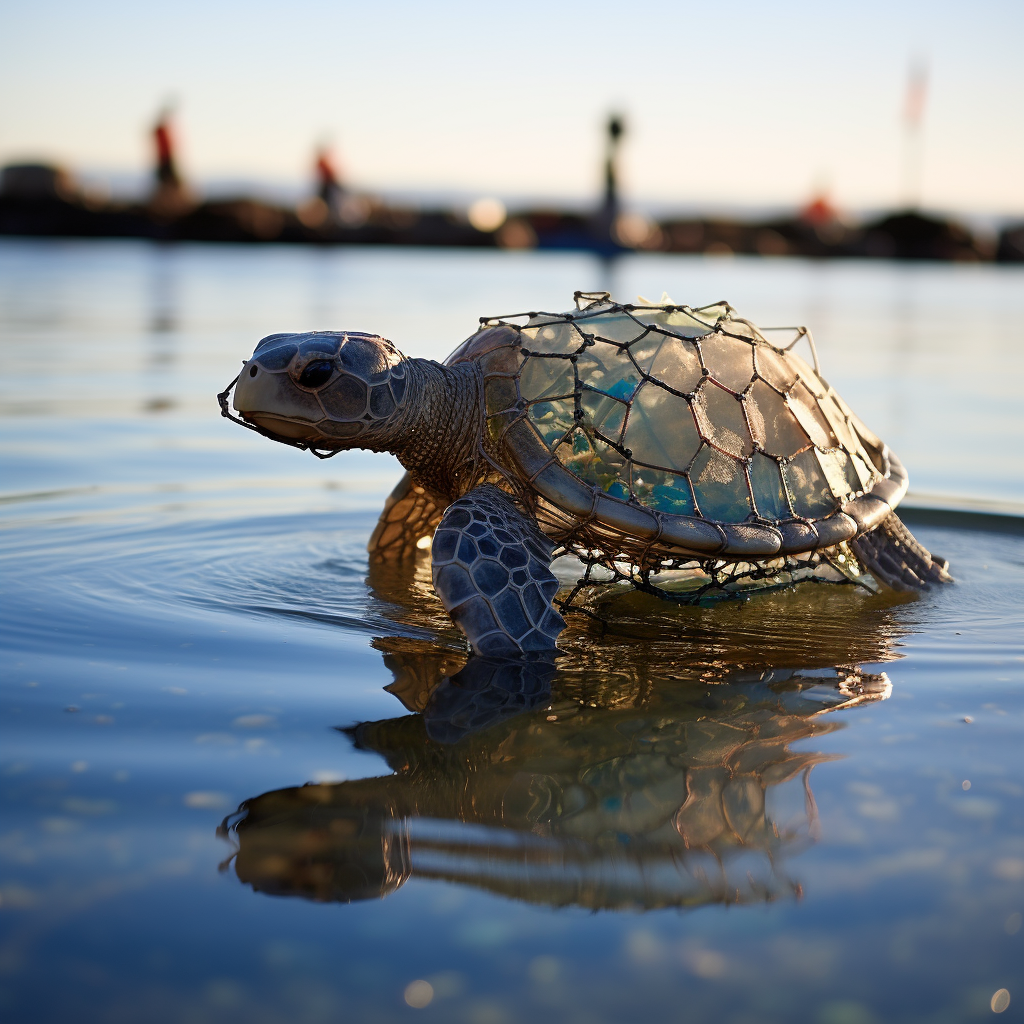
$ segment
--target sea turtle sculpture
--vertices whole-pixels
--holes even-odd
[[[813,368],[791,350],[807,332],[799,327],[789,344],[778,345],[724,302],[695,309],[664,301],[618,304],[606,293],[577,293],[575,311],[481,319],[480,328],[443,363],[406,357],[381,336],[350,332],[278,334],[264,338],[219,401],[227,417],[231,388],[242,423],[267,436],[325,457],[354,447],[395,453],[408,472],[389,498],[368,546],[373,558],[404,558],[431,546],[434,589],[477,653],[500,656],[552,649],[565,622],[552,603],[560,586],[549,565],[555,553],[572,553],[611,576],[652,592],[670,570],[701,569],[713,587],[735,579],[789,580],[825,567],[836,578],[875,579],[900,591],[950,579],[944,562],[923,549],[892,511],[907,489],[907,474],[897,457],[865,427],[821,376],[812,344]]]

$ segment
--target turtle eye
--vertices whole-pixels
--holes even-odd
[[[324,359],[312,360],[303,370],[298,380],[301,386],[312,389],[319,388],[329,380],[334,373],[334,362]]]

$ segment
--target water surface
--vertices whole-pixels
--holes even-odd
[[[1022,1019],[1024,876],[1024,544],[1018,518],[907,514],[921,540],[950,559],[958,584],[914,602],[817,587],[704,609],[622,608],[609,629],[574,620],[557,665],[513,669],[471,661],[429,589],[429,573],[368,572],[364,544],[399,469],[389,457],[354,452],[323,463],[221,421],[213,399],[264,333],[337,327],[383,332],[411,354],[443,358],[484,315],[567,306],[576,287],[704,304],[724,297],[755,322],[810,324],[827,378],[908,465],[917,506],[1010,512],[1024,503],[1022,273],[1017,269],[635,256],[609,268],[581,255],[356,251],[5,241],[0,247],[3,659],[0,1008],[9,1021],[308,1021],[421,1019],[486,1024],[520,1021],[959,1021],[990,1017],[1007,989],[1005,1020]]]

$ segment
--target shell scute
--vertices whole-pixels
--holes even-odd
[[[814,449],[809,448],[782,465],[782,469],[794,512],[798,515],[810,519],[822,518],[832,513],[838,506],[837,496],[832,492]]]
[[[695,515],[696,507],[688,480],[685,476],[655,470],[644,467],[635,474],[633,482],[635,490],[642,503],[658,511],[676,515]]]
[[[723,332],[711,334],[701,339],[700,346],[704,361],[713,379],[724,387],[738,393],[743,392],[755,378],[754,357],[754,344]]]
[[[689,403],[683,398],[648,386],[629,412],[629,418],[624,437],[624,447],[630,450],[632,459],[636,462],[682,473],[688,469],[701,444],[701,440]]]
[[[540,322],[524,328],[521,333],[521,346],[528,351],[541,351],[546,355],[567,355],[579,353],[585,348],[584,336],[574,323],[555,320],[541,320]]]
[[[797,519],[790,519],[779,522],[778,528],[782,537],[781,553],[788,554],[809,550],[818,546],[820,540],[819,535],[813,524]]]
[[[589,484],[596,485],[608,493],[621,480],[626,470],[627,459],[614,446],[598,437],[589,435],[582,430],[574,433],[571,437],[557,447],[555,453],[562,465]]]
[[[699,319],[677,308],[664,309],[637,307],[633,307],[631,311],[635,321],[643,325],[653,327],[660,332],[678,337],[690,339],[703,337],[711,333],[721,314],[725,313],[726,307],[722,305],[714,308],[715,312],[710,319],[703,317]]]
[[[797,419],[792,414],[789,406],[784,398],[762,382],[755,382],[743,400],[744,407],[752,438],[759,448],[769,455],[779,458],[791,458],[810,444],[810,440]]]
[[[699,390],[692,406],[702,435],[715,446],[734,456],[745,458],[753,453],[753,442],[741,402],[734,394],[708,381]]]
[[[530,357],[523,364],[519,377],[520,394],[529,396],[528,400],[533,401],[539,398],[573,396],[575,389],[575,375],[572,363],[567,360]]]
[[[629,407],[626,402],[608,396],[604,393],[583,388],[580,395],[580,408],[583,415],[583,429],[589,434],[599,435],[605,439],[619,443],[621,439],[626,413]]]
[[[859,491],[860,485],[848,454],[840,449],[826,452],[816,451],[817,457],[833,495],[840,497],[847,497]]]
[[[513,325],[501,323],[490,323],[484,325],[457,348],[445,361],[450,365],[468,361],[479,361],[492,352],[502,349],[514,351],[518,350],[520,339],[520,331]]]
[[[621,350],[606,344],[589,349],[575,359],[576,373],[580,381],[588,387],[624,401],[630,401],[640,382],[640,375],[625,350]]]
[[[556,445],[572,431],[575,422],[573,401],[569,399],[537,402],[529,406],[530,419],[549,447]]]
[[[650,377],[653,382],[683,395],[689,395],[696,391],[705,375],[705,370],[700,358],[700,354],[695,345],[688,341],[675,341],[658,335],[659,343],[647,365],[641,367],[642,371]]]
[[[628,312],[623,311],[615,313],[602,314],[592,319],[581,319],[578,323],[583,334],[595,340],[620,346],[629,346],[648,334],[649,328]]]
[[[776,521],[788,518],[792,515],[778,461],[756,451],[751,458],[748,468],[749,475],[758,513],[761,518]]]
[[[834,393],[830,391],[826,396],[818,399],[818,405],[821,411],[839,442],[847,451],[854,452],[859,450],[860,445],[846,418],[833,398]]]
[[[820,448],[833,448],[839,443],[837,439],[811,392],[802,380],[796,384],[787,397],[787,403],[790,410],[814,444]]]
[[[789,354],[781,352],[770,345],[757,345],[754,352],[756,370],[759,377],[781,393],[786,393],[791,388],[798,378],[798,369],[788,361]]]
[[[851,456],[851,461],[852,465],[861,485],[858,490],[865,491],[869,490],[878,478],[878,473],[871,464],[855,452]]]
[[[787,356],[789,361],[798,374],[801,382],[818,398],[824,397],[828,393],[829,387],[812,368],[795,352],[788,352]]]
[[[744,465],[738,461],[709,446],[705,446],[697,455],[689,474],[700,512],[704,517],[728,523],[742,522],[753,511]]]

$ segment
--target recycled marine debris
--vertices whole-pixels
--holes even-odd
[[[407,357],[381,336],[351,332],[277,334],[264,338],[220,399],[223,414],[271,438],[325,458],[354,447],[394,453],[408,471],[389,498],[368,546],[373,559],[403,560],[430,546],[435,592],[477,654],[499,657],[553,649],[567,610],[597,586],[620,585],[689,604],[805,580],[913,590],[950,580],[946,562],[921,547],[893,511],[907,491],[908,476],[898,457],[862,423],[821,375],[812,339],[805,328],[759,329],[723,302],[695,309],[670,302],[618,304],[606,293],[577,293],[574,311],[482,318],[479,329],[443,363]],[[551,562],[560,555],[575,556],[578,581],[564,591]],[[810,348],[813,367],[793,351],[802,339]]]

